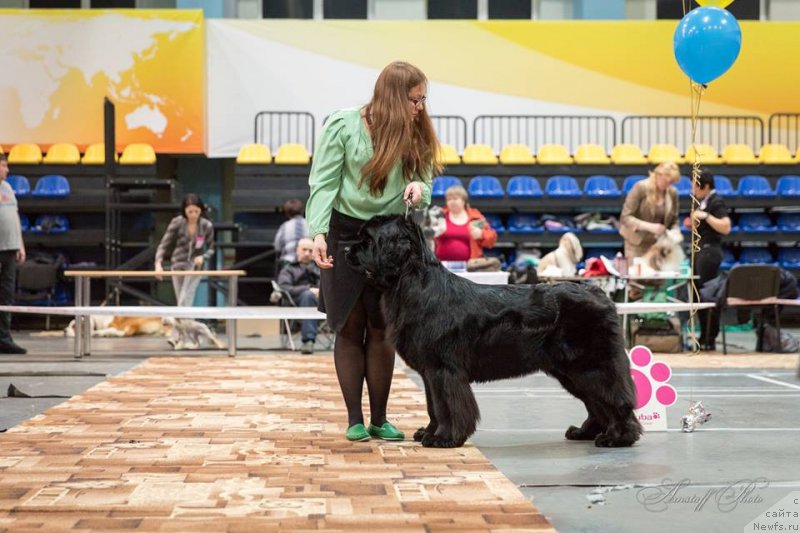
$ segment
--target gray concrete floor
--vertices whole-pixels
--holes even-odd
[[[794,370],[749,369],[676,369],[670,382],[678,389],[678,402],[667,410],[670,430],[665,433],[648,433],[631,449],[598,449],[591,444],[566,441],[562,436],[567,426],[580,423],[585,417],[582,404],[563,391],[553,379],[540,375],[474,386],[482,414],[482,423],[471,441],[530,498],[560,532],[607,532],[740,531],[754,518],[794,490],[800,492],[800,416],[800,383]],[[4,398],[10,382],[30,396],[72,396],[157,354],[196,357],[225,354],[221,351],[172,352],[163,338],[93,339],[93,355],[80,361],[72,359],[72,340],[61,337],[37,337],[18,332],[16,341],[30,350],[26,356],[0,355],[0,428],[10,427],[64,401],[64,398]],[[712,415],[711,422],[688,434],[679,431],[679,418],[686,413],[689,399],[702,400]],[[273,356],[280,348],[279,337],[240,338],[239,353]],[[753,352],[755,339],[753,332],[729,333],[730,353]],[[419,376],[408,370],[411,378],[419,384]]]

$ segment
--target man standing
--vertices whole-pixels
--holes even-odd
[[[289,293],[297,306],[306,307],[314,307],[318,306],[320,273],[319,268],[313,260],[313,241],[307,238],[301,238],[297,245],[296,252],[296,260],[283,267],[278,276],[278,285],[284,290]],[[301,353],[306,354],[313,354],[318,326],[318,320],[301,320],[301,327],[302,342]]]
[[[9,172],[8,163],[6,155],[0,153],[0,305],[12,305],[14,301],[17,265],[25,262],[25,250],[22,237],[16,197],[12,188],[6,181]],[[27,350],[17,345],[13,340],[10,333],[11,314],[7,312],[0,312],[0,354],[25,354]]]
[[[697,285],[699,290],[707,281],[717,276],[723,257],[721,245],[722,236],[729,234],[731,230],[731,223],[724,200],[715,192],[713,176],[704,170],[699,177],[698,182],[693,185],[693,194],[700,202],[699,207],[693,211],[694,217],[693,221],[700,236],[699,242],[700,250],[695,255],[694,275],[698,276]],[[706,310],[698,312],[701,329],[701,335],[699,341],[701,350],[715,350],[715,340],[719,330],[719,313],[718,309],[712,309],[710,321]],[[692,221],[688,216],[684,221],[684,227],[692,229]]]

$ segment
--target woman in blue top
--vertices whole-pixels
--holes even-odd
[[[306,210],[310,234],[314,241],[314,258],[321,270],[320,310],[327,313],[328,323],[337,333],[334,349],[334,359],[340,385],[348,412],[348,429],[345,437],[352,441],[368,440],[371,436],[388,440],[402,440],[405,435],[386,420],[386,410],[394,364],[394,349],[386,339],[384,322],[380,308],[380,293],[365,283],[364,278],[348,267],[344,259],[344,249],[356,240],[359,227],[372,216],[404,213],[409,205],[424,207],[430,203],[432,173],[440,170],[436,160],[438,145],[432,123],[425,109],[427,78],[418,68],[403,62],[393,62],[382,71],[377,80],[372,99],[366,106],[338,111],[332,114],[323,130],[315,153],[309,181],[311,191]],[[366,380],[370,406],[370,426],[365,428],[361,404],[363,385]]]

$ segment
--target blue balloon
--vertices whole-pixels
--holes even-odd
[[[677,26],[673,41],[675,57],[681,69],[694,81],[701,84],[706,84],[724,74],[735,62],[740,52],[742,36],[740,27],[736,19],[729,11],[716,7],[699,7],[686,14]]]

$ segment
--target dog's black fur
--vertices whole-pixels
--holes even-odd
[[[589,416],[580,427],[570,426],[565,437],[572,440],[594,440],[596,447],[632,446],[643,430],[634,415],[635,393],[615,306],[601,290],[595,287],[569,283],[531,286],[492,286],[475,284],[446,270],[426,247],[420,227],[403,217],[375,217],[362,227],[359,241],[346,252],[347,264],[362,273],[383,292],[382,304],[389,335],[398,353],[423,378],[430,422],[414,434],[414,439],[427,447],[459,447],[474,433],[481,414],[469,384],[527,375],[540,370],[556,378],[568,392],[584,402]]]

